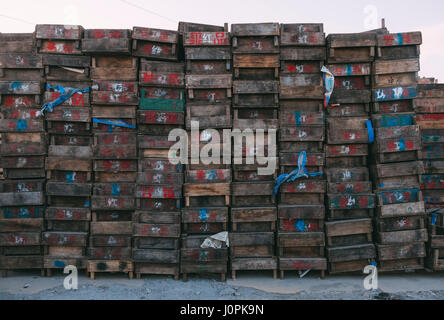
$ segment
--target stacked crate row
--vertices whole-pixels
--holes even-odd
[[[135,186],[137,171],[136,109],[139,102],[137,77],[138,67],[137,58],[131,56],[131,32],[127,30],[103,29],[86,29],[82,41],[82,52],[92,55],[92,63],[91,74],[92,86],[93,150],[94,185],[91,200],[92,221],[90,229],[89,256],[87,270],[93,279],[96,272],[120,272],[129,273],[129,278],[133,277],[133,266],[131,258],[132,223],[135,207]]]
[[[36,53],[34,34],[0,34],[0,133],[2,137],[2,142],[0,146],[0,165],[3,169],[4,180],[0,181],[0,267],[4,277],[10,269],[40,269],[44,275],[42,241],[41,236],[44,229],[44,192],[45,166],[44,162],[47,149],[47,142],[44,119],[38,116],[44,75],[42,56]]]
[[[426,252],[427,256],[426,265],[430,270],[437,271],[444,270],[443,264],[444,252],[444,209],[444,196],[443,192],[444,168],[444,156],[443,152],[444,144],[444,84],[431,84],[429,85],[418,85],[417,90],[418,94],[415,100],[416,122],[419,126],[422,140],[421,158],[424,165],[424,173],[421,177],[421,192],[422,190],[427,216],[427,221],[429,237]]]
[[[51,110],[45,110],[49,145],[45,165],[47,176],[46,192],[47,200],[47,205],[45,217],[46,227],[43,236],[43,243],[45,247],[44,266],[49,277],[54,269],[62,269],[68,265],[73,265],[80,269],[86,269],[88,233],[91,216],[90,207],[90,199],[92,188],[91,114],[90,105],[90,97],[88,92],[77,92]],[[90,85],[90,57],[82,56],[78,50],[71,50],[71,48],[80,49],[80,43],[84,29],[80,26],[56,25],[36,25],[36,32],[37,46],[42,54],[46,80],[46,90],[44,94],[43,102],[49,104],[72,91],[88,89]]]
[[[230,262],[233,279],[238,270],[273,270],[273,277],[277,277],[277,259],[275,249],[277,212],[273,190],[275,184],[272,180],[276,177],[277,169],[277,160],[274,167],[266,162],[272,157],[277,157],[276,134],[278,129],[279,89],[279,36],[280,32],[278,23],[265,23],[261,24],[235,24],[231,26],[234,73],[233,92],[233,131],[245,131],[246,145],[240,145],[240,141],[235,136],[232,160],[233,167],[232,199],[230,245]],[[259,173],[266,166],[271,167],[272,171],[265,174]],[[258,133],[262,130],[263,134]]]
[[[368,114],[371,100],[370,65],[374,58],[376,42],[376,33],[364,33],[362,34],[332,34],[327,37],[328,46],[327,67],[335,77],[334,89],[328,108],[326,158],[327,190],[328,220],[325,224],[327,241],[327,253],[329,265],[329,273],[362,271],[365,266],[371,264],[376,257],[375,247],[372,240],[372,219],[375,203],[367,166],[368,147],[370,135]]]
[[[140,88],[140,100],[137,112],[137,132],[139,164],[138,168],[136,194],[137,202],[137,210],[133,220],[133,250],[132,257],[137,278],[141,278],[141,274],[154,274],[173,275],[176,281],[179,277],[180,249],[180,214],[183,178],[183,172],[181,163],[174,164],[170,162],[169,157],[173,160],[178,159],[179,154],[169,153],[169,148],[176,142],[167,140],[170,131],[184,126],[184,64],[178,61],[178,45],[179,37],[178,32],[174,31],[134,27],[133,32],[133,54],[140,57],[139,84]]]
[[[419,46],[422,41],[420,31],[411,33],[387,34],[377,35],[377,56],[373,65],[373,109],[372,122],[375,129],[375,141],[372,145],[372,163],[370,167],[374,183],[374,188],[377,198],[377,212],[375,218],[375,232],[379,265],[378,271],[390,271],[424,269],[425,243],[427,239],[427,231],[425,225],[425,210],[420,185],[420,178],[424,171],[423,165],[418,156],[421,146],[420,131],[415,122],[414,103],[419,66]]]
[[[323,174],[325,162],[324,144],[325,136],[324,91],[322,74],[321,70],[326,57],[326,42],[322,24],[281,24],[280,37],[280,48],[281,72],[280,76],[279,145],[280,152],[279,156],[280,174],[288,174],[294,170],[306,168],[309,173],[319,172],[319,176],[309,177],[302,177],[290,183],[283,184],[280,188],[278,207],[278,233],[277,242],[280,276],[283,280],[285,271],[291,271],[295,270],[300,273],[307,270],[320,270],[322,279],[327,269],[327,260],[325,256],[325,236],[324,231],[325,209],[324,201],[326,190],[326,182]],[[306,165],[298,163],[301,152],[306,152]]]
[[[228,250],[225,243],[221,243],[219,247],[202,247],[205,239],[215,234],[228,231],[229,207],[230,203],[231,165],[227,161],[226,146],[230,147],[224,139],[223,129],[232,129],[231,115],[232,77],[230,37],[227,24],[223,27],[198,25],[181,22],[180,26],[185,52],[187,100],[187,111],[186,124],[190,145],[185,175],[184,195],[185,199],[185,206],[182,210],[182,230],[181,273],[186,282],[188,274],[206,273],[211,274],[220,274],[222,281],[226,278],[228,259]],[[220,140],[216,139],[219,134]]]

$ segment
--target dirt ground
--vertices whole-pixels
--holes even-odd
[[[94,300],[139,300],[144,299],[151,300],[191,300],[260,300],[289,299],[296,300],[305,299],[328,300],[379,300],[439,300],[444,299],[444,273],[439,274],[423,272],[378,275],[379,289],[368,291],[364,289],[363,280],[366,275],[328,276],[323,280],[314,271],[301,278],[296,273],[287,273],[285,280],[273,280],[270,272],[239,272],[236,280],[219,281],[215,278],[202,276],[190,276],[188,282],[176,281],[169,277],[155,276],[145,276],[140,280],[130,280],[122,274],[97,274],[94,281],[86,277],[84,273],[79,275],[78,290],[66,290],[63,286],[64,275],[60,273],[51,277],[42,277],[36,272],[11,272],[7,278],[0,278],[0,300],[16,299],[21,300],[75,300],[79,299]]]

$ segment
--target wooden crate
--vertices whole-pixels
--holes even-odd
[[[89,81],[90,74],[91,68],[91,58],[87,56],[63,55],[56,55],[48,54],[43,56],[43,62],[45,74],[45,79],[53,81]]]
[[[371,219],[365,219],[357,219],[337,221],[333,221],[325,222],[327,244],[329,248],[337,247],[350,246],[365,244],[372,242],[372,234],[373,228]]]
[[[326,182],[321,180],[303,180],[298,180],[289,183],[285,183],[280,187],[279,192],[279,203],[289,205],[324,205],[324,198],[326,190]]]
[[[10,53],[6,54],[0,54],[0,79],[6,81],[20,81],[24,79],[38,81],[42,81],[43,71],[42,57],[39,55],[28,53]]]
[[[225,281],[226,277],[228,257],[228,250],[225,244],[223,242],[221,248],[201,248],[200,246],[208,236],[204,235],[193,235],[189,236],[183,236],[182,241],[180,271],[185,282],[188,278],[188,274],[220,274],[221,281]]]
[[[212,207],[204,208],[198,207],[200,208],[186,208],[182,209],[182,234],[214,234],[228,230],[228,207]]]
[[[96,273],[115,272],[124,273],[128,273],[129,280],[133,278],[134,270],[134,266],[132,261],[126,260],[89,260],[87,266],[87,271],[90,275],[91,279],[94,281]]]
[[[298,271],[300,275],[303,271],[310,270],[321,270],[321,279],[324,279],[325,275],[325,271],[327,270],[327,258],[283,258],[279,257],[278,260],[280,276],[280,279],[283,280],[286,272],[291,271]]]
[[[283,205],[279,204],[278,209],[278,229],[279,233],[284,233],[288,232],[291,233],[298,232],[304,233],[317,232],[321,233],[324,232],[325,208],[323,205]]]
[[[405,32],[407,33],[383,34],[377,35],[377,58],[383,60],[406,59],[418,57],[420,53],[420,49],[419,48],[422,43],[422,36],[421,32]]]
[[[83,53],[92,54],[120,54],[127,55],[131,54],[131,31],[124,29],[85,29],[81,44]]]
[[[237,108],[243,107],[258,108],[278,108],[279,99],[278,95],[279,91],[279,81],[265,81],[243,80],[235,80],[233,83],[233,92],[234,96],[233,103]]]
[[[366,218],[372,218],[375,205],[375,199],[374,194],[327,194],[327,198],[329,210],[329,214],[328,219],[331,220],[353,219]]]
[[[273,274],[273,279],[277,279],[278,261],[276,257],[260,257],[244,258],[232,257],[230,254],[230,265],[232,276],[233,281],[236,279],[236,275],[238,271],[249,271],[268,270],[272,270]]]
[[[82,26],[76,25],[36,25],[35,32],[36,46],[39,53],[69,54],[81,54],[81,40],[84,31]]]
[[[16,52],[23,53],[34,53],[36,50],[34,35],[33,33],[2,33],[0,37],[0,53],[18,53]]]
[[[375,183],[375,187],[380,190],[410,188],[419,187],[421,179],[420,177],[424,172],[424,164],[420,161],[412,161],[408,162],[370,165],[369,169]]]
[[[379,266],[378,271],[382,272],[399,271],[403,271],[420,270],[424,269],[424,259],[426,255],[425,248],[425,244],[422,242],[414,242],[412,243],[393,244],[385,245],[376,245],[378,253]]]
[[[333,248],[327,248],[328,264],[329,273],[332,274],[343,273],[358,272],[362,274],[363,271],[366,266],[371,264],[376,258],[376,250],[375,245],[371,244],[364,244],[362,245],[356,245]]]
[[[321,74],[314,74],[280,75],[280,87],[279,85],[280,92],[280,99],[307,99],[322,100],[324,95],[325,90],[323,86],[323,82]]]
[[[363,117],[361,118],[345,118],[341,119],[335,118],[327,118],[327,143],[336,145],[345,144],[362,144],[369,143],[369,139],[368,132],[366,125],[366,121],[370,119]]]
[[[199,121],[199,127],[203,129],[218,128],[232,128],[231,109],[230,104],[225,104],[205,105],[189,103],[187,105],[187,110],[186,127],[188,130],[191,129],[191,121]]]
[[[233,182],[241,182],[264,181],[273,181],[277,176],[277,171],[278,161],[276,161],[276,170],[271,174],[264,174],[259,170],[266,168],[266,166],[257,162],[257,158],[253,164],[248,164],[245,162],[249,159],[245,158],[241,159],[233,158]],[[263,159],[265,164],[269,163],[267,159]]]
[[[276,207],[249,207],[245,208],[231,208],[231,228],[232,232],[271,232],[276,231],[277,212]]]
[[[278,121],[278,114],[277,110],[273,108],[267,109],[251,109],[242,108],[238,109],[233,109],[233,129],[245,130],[250,129],[255,130],[259,129],[268,130],[277,130],[279,126]]]
[[[114,80],[119,81],[137,81],[138,73],[138,60],[136,57],[122,56],[123,55],[116,56],[112,56],[108,55],[106,56],[93,56],[91,62],[92,66],[91,73],[91,79],[99,81],[99,80],[110,81]]]
[[[225,205],[230,205],[230,183],[185,183],[183,186],[184,188],[185,206],[190,207],[190,198],[201,197],[225,197]]]
[[[328,63],[344,63],[373,62],[375,55],[375,48],[377,44],[376,33],[350,33],[348,34],[329,34],[327,38],[328,54]]]
[[[176,31],[138,27],[133,27],[132,36],[132,55],[153,59],[166,60],[171,60],[176,61],[178,58],[179,47],[178,49],[179,33]]]
[[[232,204],[233,207],[240,207],[263,206],[267,206],[274,205],[275,199],[273,196],[273,191],[275,184],[274,182],[234,182],[231,184]]]

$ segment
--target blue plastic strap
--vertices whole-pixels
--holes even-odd
[[[124,127],[134,129],[136,129],[136,126],[131,125],[120,119],[118,119],[119,122],[108,120],[110,119],[101,119],[93,118],[93,123],[99,123],[108,125]]]
[[[49,84],[47,84],[46,88],[48,89],[52,89],[58,92],[60,92],[60,96],[55,100],[51,102],[43,104],[42,109],[41,108],[42,113],[46,110],[53,112],[53,108],[61,104],[77,93],[85,93],[90,91],[90,88],[80,89],[70,88],[66,88],[62,86],[53,86]]]
[[[280,185],[286,182],[292,182],[297,179],[303,177],[307,178],[311,177],[320,176],[324,174],[321,172],[309,173],[305,167],[305,165],[307,161],[307,155],[305,151],[301,151],[298,157],[298,167],[294,170],[291,172],[287,174],[283,174],[276,178],[275,181],[276,185],[273,192],[273,194],[275,197],[279,189]]]
[[[374,131],[372,125],[371,120],[367,120],[366,123],[367,128],[368,132],[369,139],[369,143],[373,143],[374,141]]]

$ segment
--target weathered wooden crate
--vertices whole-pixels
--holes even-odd
[[[327,118],[327,144],[362,144],[369,143],[369,139],[368,132],[366,125],[366,121],[370,119],[364,117],[360,118],[346,118],[342,119],[336,118]]]
[[[296,126],[283,126],[281,125],[279,129],[279,142],[280,150],[284,150],[287,152],[296,153],[302,151],[311,152],[315,153],[324,152],[325,126],[321,125]]]
[[[433,113],[431,114],[417,114],[416,117],[416,124],[420,126],[421,130],[426,129],[443,129],[444,127],[444,114]]]
[[[420,229],[424,229],[426,225],[425,224],[425,218],[423,214],[418,216],[406,216],[387,218],[382,219],[378,217],[375,222],[375,229],[379,234],[379,232],[384,233],[389,233],[397,231],[415,230]]]
[[[94,81],[91,87],[92,91],[92,102],[95,106],[98,105],[106,105],[104,106],[113,105],[127,106],[134,105],[139,105],[138,92],[138,87],[137,82],[123,81]]]
[[[107,183],[95,183],[93,189],[93,195],[91,198],[91,210],[113,210],[126,211],[135,209],[135,188],[136,190],[135,184],[129,183],[113,183],[115,184]]]
[[[326,171],[327,179],[328,183],[336,183],[346,185],[347,183],[360,182],[364,183],[369,181],[369,172],[368,168],[364,167],[356,167],[352,168],[327,168]],[[351,185],[349,189],[346,188],[342,191],[346,191],[352,189],[353,191],[353,185]],[[334,186],[335,189],[341,189],[340,188]],[[350,193],[352,192],[347,192]]]
[[[385,164],[381,164],[371,165],[369,168],[375,184],[375,187],[379,190],[411,188],[419,187],[421,179],[420,176],[425,173],[422,161],[411,161],[409,162],[405,162]]]
[[[124,29],[85,29],[81,44],[83,53],[92,54],[120,54],[127,55],[131,54],[131,31]]]
[[[196,74],[221,74],[229,72],[232,70],[232,61],[231,48],[221,44],[222,45],[206,46],[189,46],[185,45],[185,51],[186,67],[187,73]],[[210,39],[216,37],[212,34],[223,35],[228,33],[211,33]],[[190,44],[194,40],[189,40]]]
[[[76,25],[36,25],[35,32],[36,46],[39,53],[69,54],[81,54],[81,41],[84,31],[82,26]]]
[[[32,133],[34,132],[26,133],[11,133],[2,133],[2,140],[0,146],[0,155],[7,156],[23,156],[42,155],[46,155],[47,136],[43,133]]]
[[[0,36],[0,53],[34,53],[36,50],[34,35],[34,33],[2,33]]]
[[[9,218],[14,218],[17,214],[13,208],[9,209],[4,207],[18,207],[23,206],[23,215],[18,215],[17,217],[23,216],[24,218],[41,217],[39,206],[44,205],[45,201],[44,197],[43,180],[9,180],[5,181],[0,181],[0,205],[2,209],[0,212],[0,219]],[[26,210],[26,206],[31,206],[30,211]],[[33,209],[32,207],[37,207]]]
[[[110,81],[114,80],[119,81],[137,81],[138,77],[138,60],[136,57],[118,56],[111,56],[93,56],[91,62],[92,66],[91,73],[91,79],[99,81],[99,80]]]
[[[139,80],[139,86],[160,87],[183,88],[185,85],[184,64],[180,62],[168,62],[152,61],[142,58],[140,63]]]
[[[152,171],[162,173],[181,173],[183,172],[183,168],[182,164],[173,164],[167,159],[155,158],[151,159],[147,158],[149,159],[140,159],[138,163],[138,171],[141,172],[148,171]]]
[[[415,242],[411,243],[391,244],[384,245],[380,244],[376,245],[378,253],[379,266],[378,271],[382,272],[399,271],[407,271],[424,269],[424,259],[426,255],[425,244],[422,242]]]
[[[85,207],[85,204],[89,203],[89,197],[91,196],[92,186],[91,184],[81,183],[73,183],[51,182],[46,183],[46,191],[47,201],[48,205],[53,206],[81,207]]]
[[[280,87],[279,85],[280,92],[280,99],[309,99],[322,100],[324,95],[325,90],[323,86],[323,82],[321,74],[314,74],[280,75]]]
[[[279,53],[265,54],[241,53],[243,54],[233,54],[233,61],[234,75],[235,79],[244,80],[242,81],[251,80],[271,80],[279,78],[279,70],[280,66]]]
[[[325,115],[323,110],[315,111],[310,111],[300,110],[299,106],[290,107],[290,106],[282,108],[282,104],[280,107],[279,122],[281,127],[295,127],[293,126],[299,127],[310,126],[308,127],[315,126],[325,126]]]
[[[380,88],[393,87],[396,85],[401,87],[405,87],[416,86],[418,75],[420,69],[419,62],[419,58],[415,58],[413,59],[391,60],[383,61],[385,60],[377,60],[373,65],[373,88]]]
[[[279,233],[283,233],[287,232],[292,233],[298,232],[296,233],[324,232],[325,207],[322,205],[280,205],[278,207],[278,218],[279,222],[278,229]]]
[[[376,250],[375,245],[371,244],[364,244],[360,245],[345,246],[334,248],[327,248],[328,264],[329,273],[332,274],[341,273],[358,272],[362,273],[365,267],[373,262],[376,258]]]
[[[280,24],[280,46],[289,46],[293,47],[304,46],[325,46],[326,43],[325,39],[325,35],[323,27],[323,24]]]
[[[376,33],[352,33],[348,34],[330,34],[327,36],[328,56],[328,63],[344,63],[367,62],[372,62],[375,57],[375,48],[377,44]]]
[[[182,190],[182,186],[161,186],[137,185],[136,190],[136,201],[137,207],[143,210],[164,211],[175,211],[180,210],[181,206]]]
[[[230,240],[230,258],[247,258],[270,257],[275,257],[275,238],[273,232],[233,232],[229,234]]]
[[[279,157],[279,161],[280,169],[281,173],[288,173],[298,168],[298,163],[299,153],[295,152],[296,153],[287,153],[285,149],[285,152],[280,152]],[[309,173],[317,172],[321,172],[325,164],[325,153],[317,153],[311,152],[307,154],[305,167]],[[323,179],[321,175],[318,179]],[[316,177],[309,179],[317,179]]]
[[[325,257],[325,241],[323,232],[310,232],[308,233],[304,232],[282,233],[278,232],[278,242],[279,258],[296,258],[300,257],[311,258],[321,258]]]
[[[184,281],[187,281],[188,274],[220,274],[221,277],[221,281],[225,281],[226,277],[228,257],[228,250],[225,244],[223,242],[221,248],[200,248],[201,245],[208,236],[203,235],[193,235],[182,237],[181,259],[180,268]]]
[[[327,194],[327,198],[329,210],[328,220],[356,219],[369,218],[373,217],[375,205],[375,200],[374,194],[357,194],[351,193],[351,194],[344,193],[340,194]]]
[[[263,206],[267,206],[274,205],[275,199],[273,196],[273,191],[275,184],[274,182],[234,182],[231,184],[232,204],[233,207],[240,207]]]
[[[188,32],[228,32],[228,24],[226,23],[222,26],[211,25],[194,23],[192,22],[186,22],[180,21],[178,25],[178,30],[181,35]]]
[[[176,31],[138,27],[133,27],[132,36],[132,54],[135,56],[145,57],[153,59],[166,60],[171,60],[176,61],[178,58],[179,47],[178,49],[179,33]]]
[[[237,108],[245,107],[249,108],[278,108],[279,98],[278,94],[279,92],[279,81],[265,81],[243,80],[235,80],[233,83],[233,92],[234,96],[233,103]]]
[[[279,257],[278,262],[280,274],[280,279],[283,280],[285,275],[285,271],[298,271],[300,275],[303,271],[310,270],[321,270],[321,279],[324,279],[325,275],[325,271],[327,270],[327,258],[283,258]]]
[[[257,159],[251,164],[245,162],[249,159],[243,159],[233,158],[233,182],[241,182],[264,181],[273,181],[277,177],[277,173],[278,161],[276,161],[276,169],[270,174],[265,174],[259,170],[267,167],[266,165],[258,163]],[[268,159],[260,159],[261,163],[268,164]]]
[[[0,207],[0,219],[21,218],[43,218],[44,216],[45,208],[42,206],[22,206],[18,205],[20,206],[10,207],[3,207],[5,206]]]
[[[442,174],[438,174],[430,175],[421,175],[421,183],[420,187],[423,195],[425,204],[438,204],[444,202],[443,182],[442,184],[443,178],[444,178]]]
[[[93,156],[96,159],[137,159],[137,152],[136,148],[137,140],[137,135],[130,133],[103,133],[94,135]]]
[[[139,110],[156,110],[164,112],[170,111],[175,112],[183,112],[185,103],[184,100],[184,90],[177,88],[164,87],[160,88],[156,87],[142,87],[140,99]]]
[[[278,263],[278,259],[275,257],[253,257],[249,258],[233,257],[230,254],[230,267],[232,275],[232,279],[235,280],[237,271],[249,271],[268,270],[272,270],[273,274],[273,279],[277,279]]]
[[[44,162],[44,156],[29,156],[25,157],[15,156],[6,157],[4,156],[0,158],[0,165],[4,170],[4,177],[7,179],[24,179],[43,178],[45,177]]]
[[[124,273],[128,273],[129,280],[133,278],[134,270],[134,266],[132,261],[128,260],[89,260],[87,266],[87,271],[90,275],[90,276],[93,281],[96,273],[115,272]]]
[[[419,126],[413,125],[409,126],[376,128],[376,134],[375,143],[371,145],[371,151],[373,160],[377,163],[382,163],[401,162],[418,160],[421,150],[421,140]]]
[[[121,182],[125,182],[127,183],[136,181],[137,173],[137,159],[123,160],[108,160],[94,159],[93,163],[95,175],[95,182],[106,183]]]
[[[230,104],[211,104],[205,105],[189,103],[188,102],[187,107],[186,128],[191,130],[191,121],[199,121],[199,127],[203,129],[210,128],[232,128],[231,109]]]
[[[188,99],[193,100],[194,98],[194,92],[203,89],[226,89],[226,96],[230,99],[232,94],[231,90],[232,86],[232,78],[231,74],[221,74],[201,75],[191,74],[185,76],[185,84],[187,89],[188,95]]]
[[[336,247],[351,246],[365,244],[372,242],[372,237],[373,227],[371,219],[363,218],[365,219],[357,219],[325,222],[326,236],[327,240],[327,244],[329,248]]]
[[[432,84],[428,85],[418,84],[417,88],[418,92],[417,98],[415,100],[415,112],[418,113],[444,113],[444,86],[441,84]]]
[[[232,208],[231,213],[231,228],[232,232],[271,232],[276,231],[277,212],[276,207],[248,207],[246,208]]]
[[[228,230],[228,207],[210,207],[208,208],[186,208],[182,209],[182,234],[214,234]]]
[[[91,58],[88,56],[84,56],[47,54],[42,56],[45,73],[46,80],[71,81],[88,81],[90,76],[91,66]]]
[[[279,126],[278,121],[278,114],[277,109],[272,108],[266,109],[251,109],[242,108],[238,109],[233,109],[233,128],[236,129],[243,130],[250,129],[255,130],[259,129],[268,130],[277,130]]]
[[[298,180],[289,183],[285,183],[280,187],[279,192],[279,203],[289,205],[301,205],[305,204],[310,205],[320,205],[324,204],[324,200],[326,189],[326,182],[321,180],[307,180]]]
[[[39,81],[0,81],[0,96],[6,96],[4,104],[14,106],[14,101],[7,100],[8,96],[16,96],[16,100],[19,99],[24,95],[28,96],[28,100],[30,98],[34,98],[36,104],[40,102],[37,102],[36,95],[40,95],[42,91],[43,84]],[[15,100],[15,103],[19,101]]]
[[[40,93],[36,94],[0,94],[0,107],[2,107],[2,113],[6,110],[18,109],[22,108],[27,109],[40,109],[41,107],[40,102],[41,104],[41,98]]]
[[[230,205],[230,193],[231,195],[230,187],[230,183],[229,182],[225,183],[187,183],[183,184],[185,201],[185,206],[189,207],[193,198],[206,197],[224,197],[225,201],[225,205]]]
[[[30,256],[23,255],[19,255],[15,256],[13,255],[9,256],[3,255],[0,258],[0,268],[2,271],[2,277],[8,277],[8,270],[29,269],[41,269],[41,275],[44,276],[43,261],[42,255],[28,255]]]
[[[4,81],[19,81],[25,79],[29,81],[43,81],[42,77],[44,76],[42,60],[42,57],[39,55],[27,53],[10,53],[6,54],[0,54],[0,79]]]
[[[233,41],[234,52],[257,52],[261,53],[270,52],[279,52],[279,38],[280,32],[278,23],[254,23],[250,24],[231,24],[231,33]],[[269,39],[271,41],[270,45],[265,41]],[[258,37],[258,39],[254,38]],[[247,40],[251,39],[251,41]]]
[[[422,36],[421,32],[405,32],[407,33],[385,34],[377,35],[377,58],[383,60],[406,59],[418,57],[420,53],[420,46],[422,43]]]
[[[415,99],[417,95],[416,83],[414,86],[408,86],[390,87],[378,89],[373,89],[373,103],[380,103],[392,101],[398,101]]]
[[[173,150],[169,149],[177,142],[173,141],[169,141],[167,135],[160,135],[162,136],[154,135],[137,135],[138,145],[138,150],[140,158],[155,158],[170,159],[180,155]]]
[[[297,46],[299,47],[287,46],[281,45],[280,52],[281,68],[281,72],[290,74],[307,73],[319,73],[326,59],[326,47]]]

